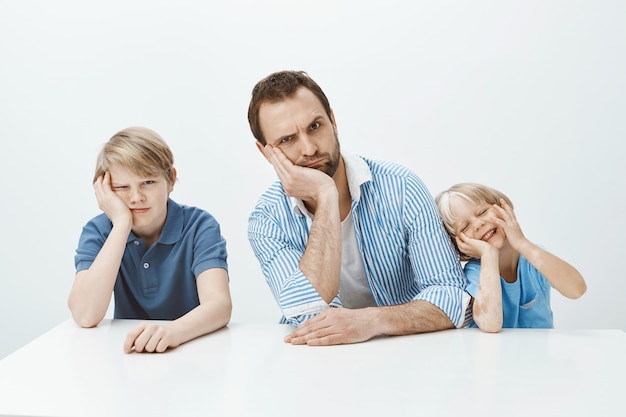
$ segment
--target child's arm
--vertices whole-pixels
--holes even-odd
[[[176,347],[188,341],[216,330],[225,326],[230,320],[232,305],[229,287],[228,272],[223,268],[212,268],[201,273],[197,278],[197,286],[200,305],[181,317],[165,325],[159,325],[148,322],[141,323],[128,333],[123,348],[125,353],[130,353],[134,347],[135,352],[163,352],[167,349]]]
[[[495,333],[500,331],[503,323],[501,281],[499,270],[499,254],[497,249],[489,244],[480,240],[468,238],[465,234],[461,232],[456,240],[460,251],[469,256],[480,259],[480,270],[478,290],[473,305],[473,316],[474,320],[480,329],[485,332]]]
[[[88,270],[83,270],[77,273],[68,299],[68,305],[76,323],[83,327],[94,327],[102,320],[108,308],[121,261],[126,245],[127,239],[132,227],[132,214],[124,202],[115,195],[110,186],[110,177],[108,173],[95,181],[94,188],[99,205],[113,223],[113,227],[103,246]]]
[[[527,239],[524,235],[517,221],[512,208],[503,201],[501,201],[502,207],[494,205],[499,214],[496,220],[505,231],[508,240],[511,246],[528,260],[550,283],[555,288],[564,296],[568,298],[575,299],[580,297],[586,292],[586,284],[582,276],[573,266],[556,256],[539,247]]]

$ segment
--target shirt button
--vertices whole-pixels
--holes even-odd
[[[134,241],[134,244],[137,246],[140,244],[139,241]]]
[[[149,266],[149,262],[148,264],[147,262],[143,264],[144,269],[148,269],[150,265]]]

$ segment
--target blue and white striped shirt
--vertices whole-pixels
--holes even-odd
[[[470,297],[464,290],[467,284],[459,259],[443,226],[431,195],[420,179],[406,168],[393,163],[377,161],[342,153],[352,200],[352,211],[356,240],[361,254],[367,281],[375,301],[380,306],[404,304],[413,300],[425,300],[437,306],[446,313],[455,326],[461,327],[466,320],[465,314]],[[261,197],[249,218],[248,233],[249,240],[272,292],[283,313],[282,323],[299,325],[330,306],[341,307],[340,294],[327,305],[299,268],[299,262],[304,252],[312,220],[304,214],[302,201],[286,196],[281,183],[277,180]]]

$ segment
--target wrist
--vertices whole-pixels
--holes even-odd
[[[522,254],[525,256],[533,251],[536,247],[533,243],[528,240],[524,238],[518,240],[514,242],[510,242],[512,247],[518,252]]]
[[[330,184],[321,186],[318,191],[314,197],[315,200],[318,205],[331,204],[338,204],[338,191],[333,181]]]
[[[481,259],[488,258],[493,258],[493,257],[497,258],[499,254],[499,250],[495,247],[491,245],[489,245],[482,251],[481,255]]]
[[[132,218],[117,218],[115,219],[111,219],[112,224],[114,229],[130,232],[132,228]]]

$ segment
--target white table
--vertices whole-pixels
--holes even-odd
[[[231,323],[227,328],[195,340],[163,354],[123,354],[122,345],[126,333],[138,321],[126,320],[105,320],[95,329],[81,329],[69,319],[0,362],[0,415],[59,416],[355,416],[613,416],[626,416],[626,333],[620,330],[504,330],[498,334],[486,334],[474,329],[451,330],[419,335],[379,338],[360,344],[325,347],[292,346],[281,341],[292,327],[284,325]]]

